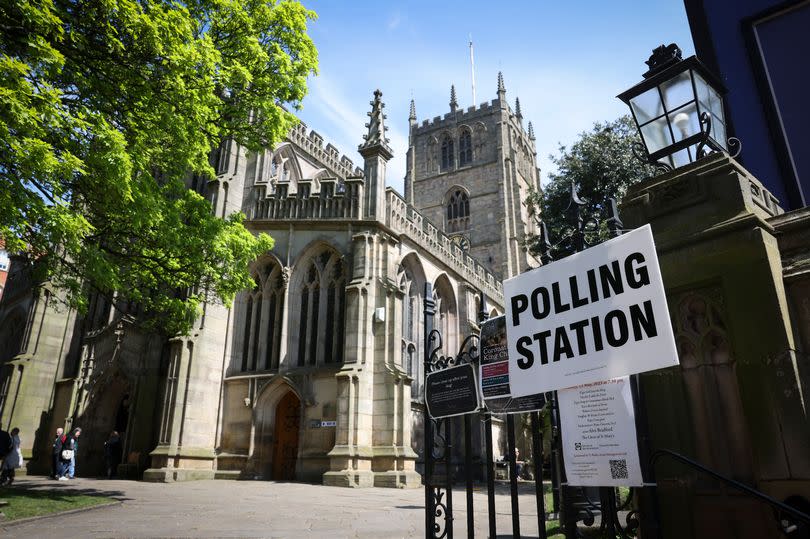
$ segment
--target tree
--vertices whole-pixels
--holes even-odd
[[[559,156],[550,156],[558,171],[549,174],[549,182],[541,193],[535,191],[530,194],[527,201],[531,214],[546,223],[549,233],[549,240],[554,248],[555,258],[569,253],[572,249],[566,240],[570,236],[571,224],[568,210],[570,202],[572,184],[576,186],[579,197],[586,203],[582,212],[584,220],[591,217],[604,221],[606,214],[606,204],[609,197],[620,201],[629,186],[652,175],[654,168],[641,162],[633,156],[632,145],[640,141],[632,120],[628,115],[611,122],[596,123],[591,132],[583,132],[580,137],[570,148],[560,145]],[[539,236],[531,236],[529,240],[532,252],[539,252]],[[602,229],[593,231],[604,239],[606,232],[603,222]],[[541,212],[536,211],[539,205]]]
[[[138,302],[148,324],[171,333],[188,331],[202,301],[214,299],[229,303],[237,291],[252,285],[247,264],[273,245],[268,235],[254,236],[242,226],[242,214],[223,219],[213,217],[210,204],[183,183],[192,175],[213,178],[210,152],[228,138],[253,151],[282,139],[297,119],[284,107],[298,108],[306,92],[306,78],[317,69],[317,52],[307,33],[307,23],[316,15],[293,1],[251,0],[10,0],[0,11],[0,234],[9,251],[28,255],[38,279],[66,290],[68,304],[83,310],[90,292],[116,294],[120,300]]]

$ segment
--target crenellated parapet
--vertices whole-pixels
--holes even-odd
[[[437,116],[430,120],[425,120],[420,124],[413,127],[413,134],[420,134],[434,130],[450,127],[460,123],[470,122],[489,115],[494,111],[500,108],[499,100],[495,99],[490,102],[486,102],[482,103],[478,106],[471,106],[464,110],[458,110],[454,113],[450,111],[443,116]]]
[[[410,205],[392,188],[388,188],[386,192],[387,211],[386,218],[386,225],[395,232],[405,235],[419,246],[453,269],[469,282],[485,293],[499,304],[503,304],[503,292],[502,283],[488,270],[468,254],[448,236]]]
[[[324,138],[314,130],[309,131],[305,123],[301,122],[294,127],[290,131],[287,138],[301,149],[331,170],[337,177],[344,180],[350,177],[362,177],[363,173],[362,169],[355,166],[351,159],[344,155],[340,156],[337,148],[330,143],[324,147]]]
[[[361,177],[349,177],[341,184],[335,178],[321,179],[319,192],[314,192],[312,188],[312,180],[299,180],[296,193],[289,193],[290,183],[280,181],[273,186],[257,186],[256,189],[260,191],[250,216],[250,220],[344,220],[361,219],[364,181]]]

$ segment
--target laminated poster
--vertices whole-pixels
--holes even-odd
[[[558,391],[558,398],[565,470],[568,484],[574,486],[642,486],[643,482],[640,464],[634,414],[629,376],[582,385]]]
[[[545,405],[545,397],[543,393],[517,398],[510,397],[509,373],[506,326],[505,316],[499,316],[482,322],[480,340],[481,345],[480,376],[481,393],[487,407],[492,413],[521,413],[539,410]]]

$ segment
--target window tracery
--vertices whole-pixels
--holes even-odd
[[[300,299],[297,366],[310,366],[326,363],[342,363],[343,359],[345,298],[345,265],[337,252],[327,250],[309,261],[300,291]]]
[[[421,398],[422,378],[422,370],[418,352],[419,348],[421,325],[420,327],[419,308],[420,301],[419,290],[419,284],[415,278],[413,272],[407,266],[401,265],[398,272],[398,280],[399,288],[403,292],[402,313],[401,319],[402,323],[402,336],[401,349],[403,370],[412,378],[411,387],[411,396],[415,399]]]
[[[442,138],[441,149],[441,171],[448,171],[452,169],[454,164],[454,142],[448,133]]]
[[[473,160],[472,143],[472,138],[469,129],[463,129],[459,138],[459,166],[461,167],[466,166],[471,164]]]
[[[456,232],[466,230],[469,228],[470,207],[469,202],[469,198],[466,192],[461,189],[456,188],[450,195],[446,208],[446,215],[447,223],[446,232]]]

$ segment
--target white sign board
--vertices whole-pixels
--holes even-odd
[[[564,466],[568,484],[575,486],[642,486],[643,481],[641,471],[629,377],[622,377],[616,379],[584,385],[558,391]]]
[[[505,281],[506,314],[510,388],[512,397],[520,397],[677,365],[678,359],[657,257],[650,227],[647,225],[617,238]]]

